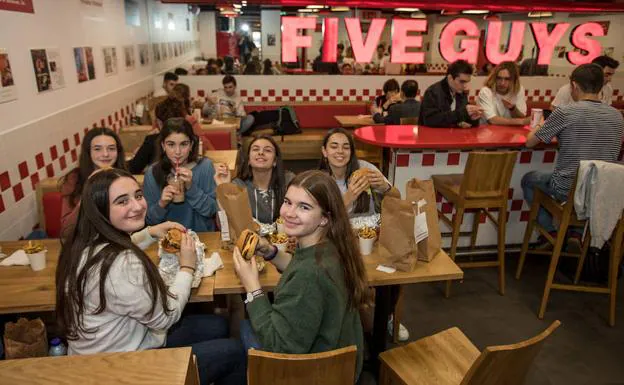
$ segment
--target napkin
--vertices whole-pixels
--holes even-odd
[[[213,119],[211,124],[224,124],[225,122],[226,121],[222,121],[215,119]]]
[[[213,252],[208,258],[204,258],[204,272],[203,277],[211,276],[218,270],[224,267],[222,260],[218,252]]]
[[[25,265],[30,265],[29,260],[27,255],[24,250],[21,249],[16,251],[8,257],[0,262],[0,266]]]

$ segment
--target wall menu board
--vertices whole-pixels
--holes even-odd
[[[11,11],[29,13],[34,13],[33,0],[16,0],[8,1],[0,0],[0,10],[4,10]]]

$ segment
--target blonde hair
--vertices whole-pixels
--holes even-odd
[[[519,92],[520,88],[520,83],[519,78],[520,78],[518,66],[513,62],[508,61],[501,63],[494,68],[486,80],[485,85],[493,91],[497,90],[496,89],[496,80],[499,74],[502,70],[506,70],[509,72],[512,84],[509,92],[515,95]]]

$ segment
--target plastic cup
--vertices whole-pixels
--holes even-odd
[[[172,174],[168,177],[167,181],[169,185],[173,185],[178,191],[173,197],[172,202],[175,203],[183,203],[185,200],[185,187],[184,183],[181,179],[176,176]]]
[[[375,240],[375,238],[364,238],[358,237],[359,241],[361,255],[369,255],[372,253],[373,247]]]
[[[33,271],[39,271],[45,269],[46,265],[46,260],[47,250],[43,250],[43,251],[36,253],[31,254],[27,254],[28,256],[30,265]]]

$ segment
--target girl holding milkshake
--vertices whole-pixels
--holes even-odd
[[[148,168],[145,174],[144,187],[146,199],[149,207],[146,220],[149,226],[167,221],[175,221],[197,232],[214,231],[215,227],[214,217],[217,211],[217,206],[215,190],[216,184],[215,178],[228,174],[227,166],[221,164],[217,165],[217,171],[210,160],[202,157],[198,152],[199,142],[198,138],[194,133],[191,125],[185,118],[171,118],[166,121],[160,133],[159,141],[160,145],[158,161]]]

